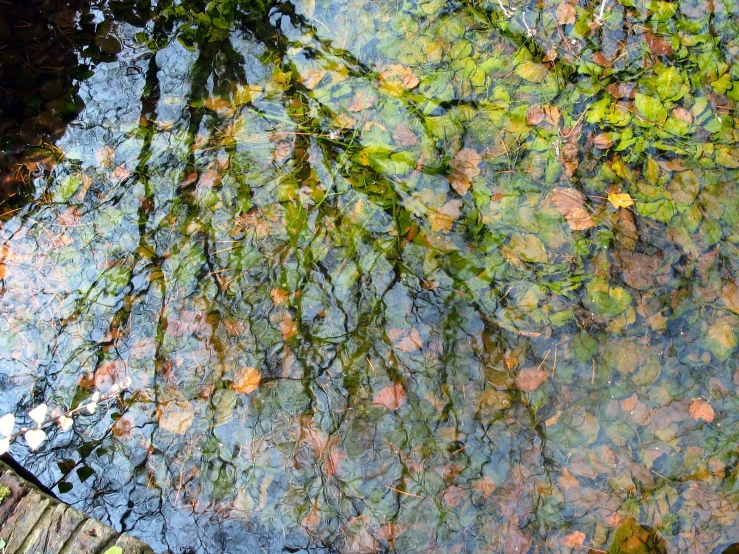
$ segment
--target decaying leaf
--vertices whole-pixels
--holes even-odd
[[[391,93],[402,93],[403,89],[407,90],[415,88],[420,82],[419,78],[415,76],[411,68],[397,64],[393,64],[380,74],[380,78],[383,82],[381,88],[387,92]]]
[[[699,398],[695,398],[691,403],[689,409],[690,416],[695,420],[702,420],[709,423],[713,421],[715,416],[714,409],[705,401]]]
[[[524,392],[533,392],[538,389],[540,385],[544,383],[548,377],[548,374],[540,369],[535,367],[528,367],[522,369],[515,378],[514,385],[520,390]]]
[[[376,393],[373,397],[372,403],[375,405],[384,407],[390,410],[396,410],[404,404],[407,400],[407,396],[402,385],[398,383],[393,384],[393,385],[385,387]]]
[[[412,327],[410,330],[396,329],[388,329],[388,336],[393,343],[394,347],[403,352],[411,352],[419,349],[423,346],[423,341],[417,329]]]
[[[463,204],[462,199],[453,199],[446,202],[436,213],[432,213],[429,217],[431,224],[432,231],[451,231],[453,227],[453,222],[460,217],[460,209]]]
[[[570,24],[574,24],[576,20],[576,11],[574,7],[570,4],[566,2],[563,2],[558,5],[556,12],[557,16],[557,23],[561,25]]]
[[[172,400],[164,403],[157,407],[157,414],[160,428],[175,434],[184,434],[192,426],[194,419],[194,411],[189,401],[184,399],[180,400]]]
[[[273,301],[275,305],[279,305],[285,302],[289,299],[289,292],[284,289],[280,288],[275,288],[270,291],[270,296]]]
[[[585,230],[593,227],[595,223],[590,215],[584,207],[585,196],[580,192],[572,188],[565,189],[557,188],[552,192],[552,200],[556,208],[566,219],[572,230]]]
[[[483,159],[478,152],[469,148],[464,148],[458,152],[453,159],[449,163],[451,171],[447,178],[452,187],[461,195],[464,195],[469,189],[471,185],[471,180],[481,172],[479,166]]]
[[[232,386],[235,391],[240,394],[250,394],[258,388],[261,380],[261,374],[255,367],[241,367],[235,374]]]

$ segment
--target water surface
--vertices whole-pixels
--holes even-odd
[[[3,215],[0,314],[0,407],[21,414],[42,401],[66,409],[130,376],[133,384],[118,402],[77,418],[73,431],[55,431],[35,454],[19,442],[11,452],[68,502],[108,523],[172,553],[397,553],[642,552],[713,552],[739,540],[737,363],[739,202],[739,28],[736,2],[608,2],[599,21],[599,3],[522,3],[371,0],[121,2],[110,0],[48,12],[59,48],[59,87],[26,96],[25,129],[4,110],[2,130],[5,152],[25,162],[26,195]],[[2,83],[18,99],[23,89],[16,74]],[[18,14],[3,19],[9,29],[22,26]]]

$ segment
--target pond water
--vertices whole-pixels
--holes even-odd
[[[118,400],[76,417],[73,430],[49,430],[49,440],[33,453],[21,439],[10,452],[63,499],[164,553],[368,553],[713,552],[739,541],[738,344],[739,297],[739,3],[735,0],[521,2],[421,0],[98,1],[2,3],[0,20],[3,108],[0,120],[4,158],[0,309],[0,409],[20,416],[41,402],[66,410],[130,377],[133,383]]]

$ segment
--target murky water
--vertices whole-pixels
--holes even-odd
[[[355,0],[111,2],[0,7],[2,87],[9,91],[1,113],[6,195],[25,181],[27,194],[8,198],[2,228],[2,289],[0,299],[0,408],[21,415],[40,401],[66,409],[130,376],[131,390],[32,452],[20,441],[10,451],[66,501],[162,550],[175,553],[380,552],[416,553],[565,552],[713,552],[739,540],[737,361],[739,202],[739,4],[735,1],[632,2],[597,4]]]

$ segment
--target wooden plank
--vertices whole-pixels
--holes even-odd
[[[14,471],[4,464],[0,463],[0,496],[0,539],[6,543],[2,554],[102,554],[111,546],[120,546],[126,554],[155,554],[149,546],[129,535],[119,533],[112,528],[63,503],[41,491],[35,486],[19,477]]]

